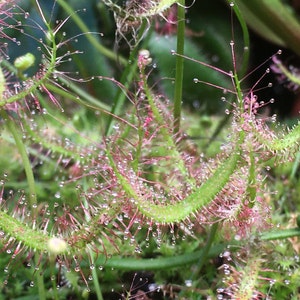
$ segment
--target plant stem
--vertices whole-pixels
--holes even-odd
[[[183,75],[184,61],[183,54],[184,56],[184,49],[185,27],[185,0],[179,0],[177,7],[177,20],[178,24],[177,31],[177,51],[176,62],[175,86],[174,95],[174,110],[173,114],[174,116],[174,120],[173,133],[176,134],[179,132],[180,128],[181,111],[182,97]]]
[[[3,110],[1,110],[1,116],[6,122],[7,127],[13,137],[21,157],[27,180],[29,191],[29,203],[31,207],[31,209],[36,206],[37,202],[36,193],[35,182],[33,173],[28,155],[20,134],[16,127],[15,123],[11,120],[10,116]]]
[[[199,273],[204,264],[207,260],[212,244],[215,238],[219,223],[213,223],[211,227],[210,233],[207,240],[206,244],[202,250],[202,254],[197,265]]]
[[[98,300],[103,300],[102,292],[101,289],[98,278],[97,272],[95,266],[92,270],[92,274],[94,286],[97,297]],[[92,250],[89,250],[90,253],[89,254],[91,258],[92,263],[94,264],[94,252],[93,254]]]
[[[36,274],[38,289],[38,295],[40,300],[46,300],[46,296],[44,282],[44,278],[43,273],[41,273],[37,272]],[[37,257],[39,256],[35,257],[35,259],[34,259],[36,264],[38,263],[39,257]]]

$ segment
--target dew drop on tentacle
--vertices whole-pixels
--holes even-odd
[[[77,265],[74,269],[75,272],[79,272],[80,271],[80,267],[78,266]]]

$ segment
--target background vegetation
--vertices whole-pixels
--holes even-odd
[[[299,160],[299,109],[297,97],[299,82],[297,67],[300,43],[297,1],[262,0],[242,1],[126,1],[26,0],[0,3],[1,21],[1,124],[0,170],[1,184],[0,236],[2,253],[0,257],[2,292],[0,298],[9,299],[299,299],[299,294]],[[249,37],[246,21],[251,29]]]

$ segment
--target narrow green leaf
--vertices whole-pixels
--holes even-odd
[[[260,238],[263,240],[269,240],[284,239],[293,237],[298,236],[300,236],[300,228],[289,228],[291,229],[277,230],[263,233]]]
[[[289,8],[281,0],[236,0],[235,2],[237,3],[245,18],[250,27],[251,27],[257,32],[265,38],[280,45],[292,49],[295,53],[300,54],[300,24],[298,20]]]
[[[174,204],[161,205],[150,203],[142,198],[128,180],[118,169],[109,151],[107,152],[111,167],[112,167],[122,187],[129,197],[133,198],[136,202],[137,207],[142,214],[154,220],[159,223],[166,224],[182,221],[198,210],[209,204],[222,189],[230,179],[230,177],[236,169],[240,155],[238,151],[234,150],[232,154],[218,167],[210,178],[183,200]]]

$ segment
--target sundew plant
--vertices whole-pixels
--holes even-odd
[[[260,99],[258,92],[271,86],[262,86],[262,80],[272,73],[296,89],[300,83],[296,71],[283,63],[280,49],[252,72],[248,66],[251,47],[246,22],[248,18],[247,1],[224,1],[225,19],[229,34],[224,33],[218,15],[203,27],[197,23],[197,4],[186,1],[72,1],[58,0],[10,1],[0,3],[1,28],[0,111],[1,115],[0,196],[1,299],[177,299],[298,299],[300,274],[299,267],[299,159],[300,123],[293,118],[288,127],[271,113],[276,98]],[[196,44],[200,41],[201,45],[213,43],[215,49],[213,55]],[[203,20],[211,14],[206,3],[201,9]],[[268,0],[257,4],[268,10]],[[211,33],[216,24],[218,33]]]

